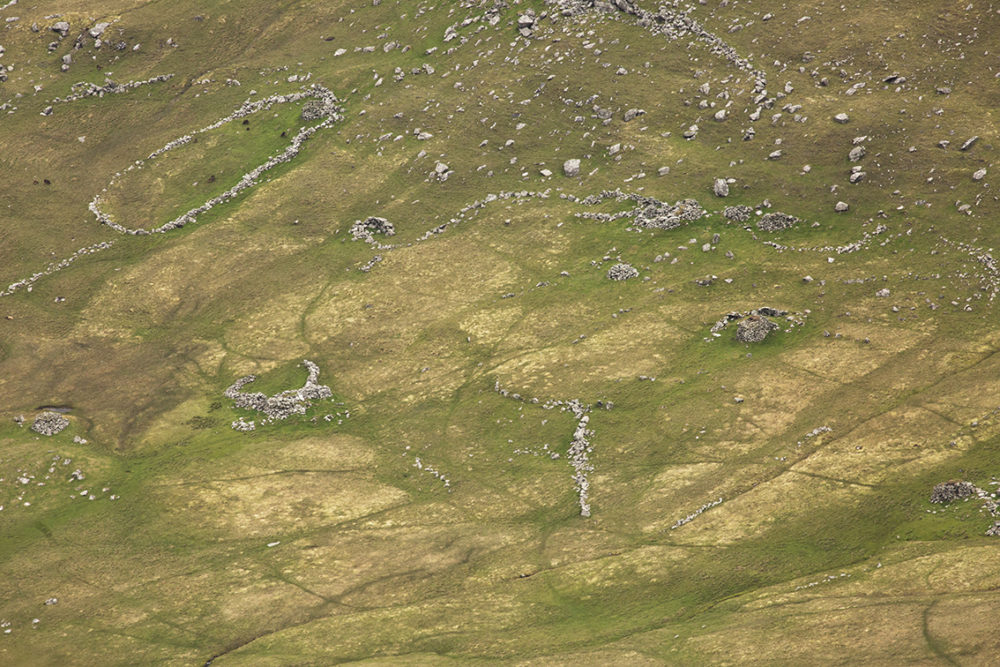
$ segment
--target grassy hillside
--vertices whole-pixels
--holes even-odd
[[[999,12],[989,4],[741,0],[684,6],[576,1],[168,2],[65,1],[54,7],[24,0],[0,9],[0,118],[0,659],[6,664],[461,664],[502,661],[524,664],[990,664],[999,649],[995,520],[981,497],[932,505],[934,484],[960,478],[995,494],[1000,472],[1000,375],[995,174]],[[251,102],[305,92],[314,84],[334,92],[340,109],[291,156],[234,197],[167,233],[127,234],[99,222],[89,207],[100,194],[101,209],[127,230],[153,229],[223,193],[317,122],[295,98],[199,133]],[[257,375],[243,390],[275,394],[305,382],[304,359],[316,363],[333,396],[273,423],[223,395],[239,377]],[[712,331],[719,318],[765,307],[785,311],[763,343],[741,343],[736,320]],[[669,229],[642,227],[642,207],[694,198],[707,214]],[[71,425],[51,437],[29,430],[45,406],[60,406]],[[351,226],[372,216],[387,219],[396,233],[356,239]],[[799,218],[792,228],[769,233],[756,223],[775,211]],[[619,262],[638,270],[629,281],[607,278]],[[743,223],[723,215],[732,206],[751,207]]]

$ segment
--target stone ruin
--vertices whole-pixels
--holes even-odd
[[[363,240],[371,244],[376,244],[374,236],[377,233],[386,236],[391,236],[395,235],[395,230],[394,225],[385,218],[371,216],[362,221],[360,220],[354,222],[349,230],[353,240]]]
[[[972,496],[976,494],[977,489],[972,483],[960,480],[951,480],[946,482],[940,483],[934,486],[931,496],[930,502],[935,503],[947,503],[955,500]]]
[[[617,263],[610,268],[607,273],[607,278],[616,281],[623,281],[640,276],[639,275],[639,271],[632,266],[626,263]]]
[[[303,360],[303,365],[308,369],[308,378],[301,388],[282,391],[270,397],[261,392],[246,393],[240,390],[246,385],[256,380],[256,376],[250,375],[240,378],[224,391],[224,395],[234,401],[235,407],[257,411],[267,415],[262,423],[285,419],[294,414],[304,414],[312,401],[331,398],[333,393],[329,386],[317,384],[319,369],[316,364],[308,360]],[[235,430],[252,430],[254,422],[245,422],[240,418],[232,425]]]
[[[764,341],[771,331],[779,328],[778,325],[765,317],[758,315],[750,315],[740,321],[737,328],[736,337],[738,341],[745,343],[756,343]]]
[[[70,425],[69,419],[58,413],[50,411],[45,411],[36,416],[30,429],[42,435],[49,436],[55,435]]]
[[[772,232],[788,229],[798,223],[799,219],[793,216],[780,212],[774,212],[763,215],[757,223],[757,228],[763,231]]]
[[[301,119],[305,121],[313,121],[336,116],[340,109],[335,103],[335,99],[328,97],[310,99],[302,105]]]
[[[650,198],[642,198],[633,213],[636,226],[644,228],[669,230],[677,228],[688,222],[696,221],[705,215],[705,211],[695,199],[683,199],[672,205]]]
[[[743,205],[738,205],[734,206],[726,206],[722,213],[724,218],[729,221],[741,223],[749,220],[753,211],[751,207]]]

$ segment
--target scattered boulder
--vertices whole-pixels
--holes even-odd
[[[70,29],[70,24],[65,21],[59,21],[52,25],[50,30],[57,33],[64,38],[68,33]]]
[[[834,207],[836,212],[845,212],[849,209],[849,205],[845,202],[839,200]]]
[[[763,231],[774,232],[790,228],[800,221],[798,218],[781,212],[774,212],[763,215],[757,223],[757,228]]]
[[[725,197],[729,195],[729,186],[726,180],[720,178],[715,180],[713,186],[713,190],[714,194],[718,197]]]
[[[617,263],[610,268],[607,273],[607,277],[611,280],[618,281],[622,281],[637,277],[639,276],[639,271],[632,266],[626,263]]]
[[[50,411],[45,411],[36,416],[30,429],[37,433],[47,436],[51,436],[57,434],[70,425],[69,419],[58,413]]]
[[[930,502],[935,503],[947,503],[959,499],[971,496],[976,493],[976,487],[970,482],[959,480],[951,480],[946,482],[940,483],[934,486],[931,496]]]
[[[629,122],[640,116],[645,114],[647,112],[645,110],[636,108],[632,108],[627,110],[624,114],[624,121]]]
[[[756,343],[764,341],[771,331],[778,328],[777,324],[766,318],[758,315],[751,315],[740,321],[737,327],[736,336],[737,340],[744,343]]]
[[[974,172],[972,176],[973,180],[978,181],[982,180],[986,176],[987,172],[987,168],[982,168]]]
[[[844,124],[849,122],[849,116],[845,113],[838,113],[832,118],[838,123]]]
[[[563,164],[563,172],[568,177],[577,177],[580,173],[580,166],[581,162],[580,159],[573,158],[566,160]]]
[[[986,531],[986,536],[1000,537],[1000,522],[995,522],[993,526]]]
[[[889,297],[891,293],[889,289],[885,288],[877,290],[875,296],[881,298],[885,298]]]
[[[863,145],[856,146],[849,152],[848,157],[850,161],[854,162],[858,161],[863,158],[866,154],[866,150]]]
[[[959,151],[966,151],[972,147],[979,139],[979,136],[973,136],[967,140],[960,146]]]

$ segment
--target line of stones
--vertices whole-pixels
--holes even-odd
[[[595,469],[589,460],[589,455],[594,451],[590,440],[594,433],[589,427],[591,406],[583,403],[576,398],[567,401],[551,399],[543,402],[536,398],[528,398],[502,388],[498,379],[494,386],[494,390],[504,397],[523,402],[539,405],[544,409],[550,410],[558,407],[562,411],[572,412],[577,422],[568,451],[569,460],[574,472],[572,476],[579,503],[581,517],[591,517],[591,507],[589,501],[590,484],[587,474]],[[601,401],[596,406],[611,410],[614,403]]]
[[[35,273],[28,277],[17,281],[11,284],[4,290],[0,292],[0,297],[8,296],[23,288],[27,288],[27,291],[32,291],[33,284],[41,278],[52,274],[67,267],[77,259],[83,256],[93,254],[109,248],[113,245],[113,242],[101,242],[81,248],[68,257],[56,262],[51,263],[43,270]]]
[[[244,175],[236,185],[199,206],[152,230],[127,228],[111,219],[100,207],[101,195],[97,194],[88,206],[99,222],[121,233],[133,235],[146,235],[152,233],[164,233],[193,222],[203,213],[234,198],[243,191],[257,184],[261,175],[265,172],[291,160],[298,155],[304,142],[321,129],[329,127],[342,118],[338,101],[334,94],[323,86],[314,84],[305,91],[286,95],[276,95],[255,101],[247,100],[231,114],[201,129],[172,141],[152,153],[144,160],[138,160],[122,172],[117,172],[103,192],[114,186],[125,173],[142,168],[144,164],[168,151],[191,142],[196,135],[210,131],[230,122],[271,108],[276,104],[293,103],[309,98],[320,100],[324,105],[326,118],[317,125],[304,128],[295,135],[286,149]]]
[[[550,4],[554,4],[561,8],[564,15],[579,14],[596,8],[607,9],[616,9],[625,14],[636,18],[639,26],[647,29],[655,35],[661,35],[673,40],[681,38],[690,33],[708,46],[711,53],[721,57],[731,63],[738,69],[749,74],[754,81],[753,102],[770,107],[774,101],[768,99],[766,74],[761,70],[756,69],[748,59],[741,57],[735,49],[727,44],[724,40],[705,28],[686,12],[662,4],[656,13],[638,7],[632,0],[550,0]]]

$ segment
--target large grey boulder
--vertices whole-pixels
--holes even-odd
[[[719,179],[715,179],[713,186],[713,190],[714,194],[718,197],[725,197],[729,195],[729,186],[726,180],[721,178]]]
[[[577,177],[580,173],[580,166],[581,162],[580,159],[573,158],[566,160],[563,164],[563,172],[568,177]]]

